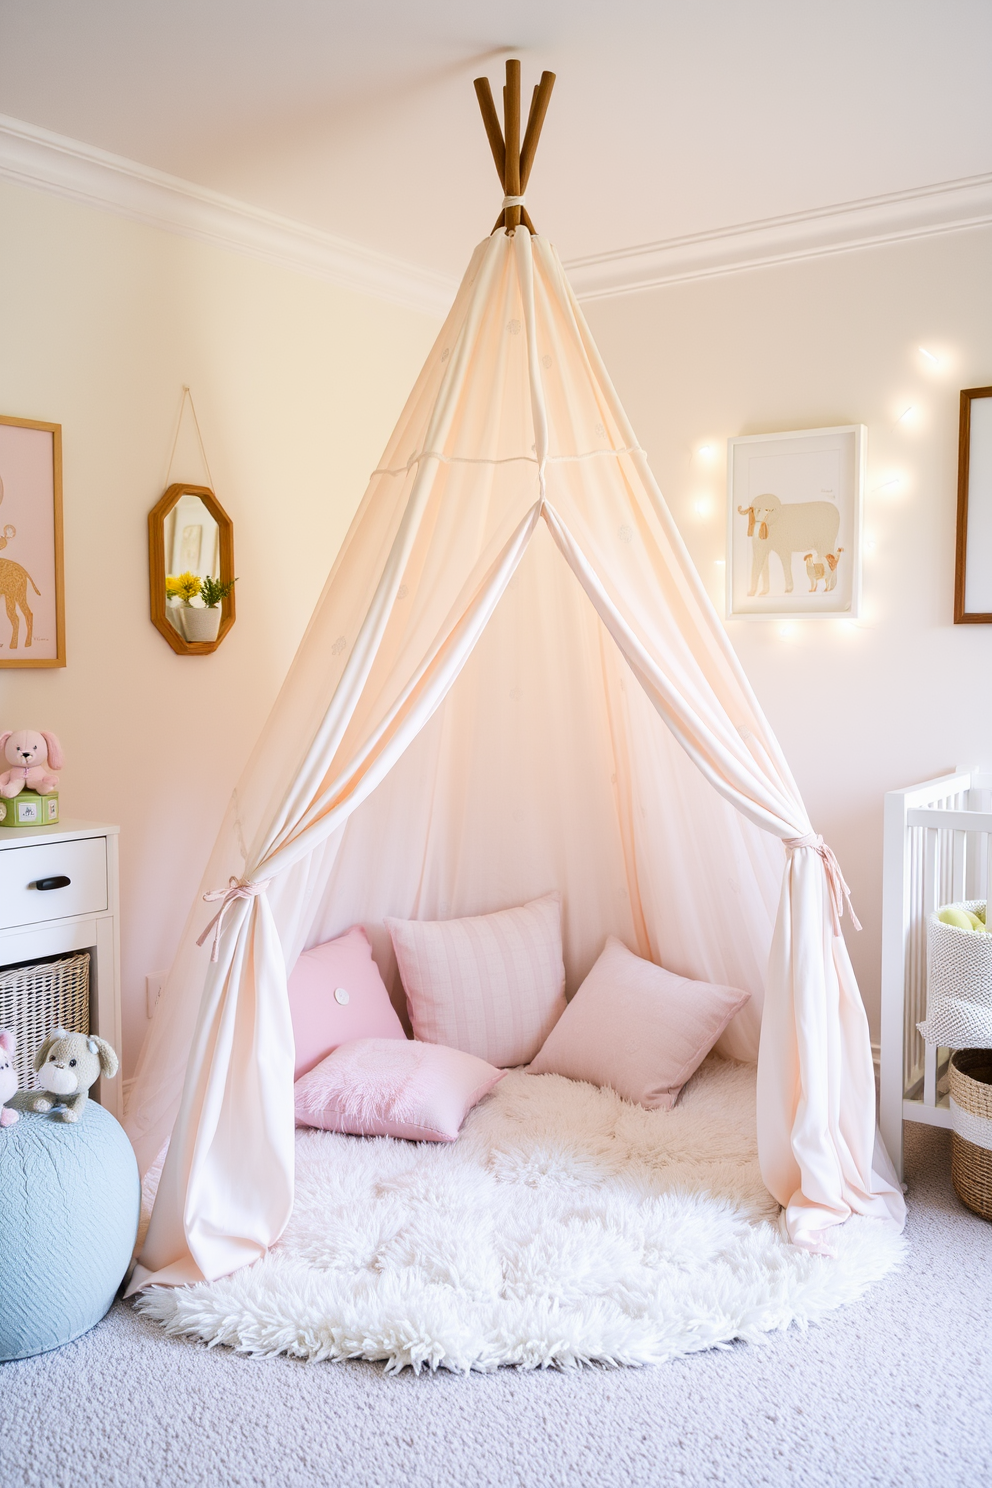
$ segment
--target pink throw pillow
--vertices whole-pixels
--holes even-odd
[[[406,1039],[405,1033],[373,958],[371,946],[361,926],[356,926],[340,937],[302,952],[287,982],[296,1049],[295,1080],[299,1078],[341,1044],[362,1038]]]
[[[616,938],[609,936],[606,946],[528,1069],[530,1074],[555,1073],[615,1090],[621,1097],[650,1109],[671,1109],[680,1091],[738,1011],[749,1001],[749,992],[679,976],[638,957]]]
[[[524,1064],[534,1057],[565,1008],[559,895],[551,894],[517,908],[486,915],[436,922],[385,919],[396,954],[415,1037],[429,1043],[444,1045],[472,1054],[500,1068]]]
[[[297,1124],[361,1136],[389,1136],[418,1141],[453,1142],[467,1114],[504,1076],[503,1072],[475,1057],[453,1049],[407,1040],[361,1039],[341,1046],[295,1084],[295,1104]]]

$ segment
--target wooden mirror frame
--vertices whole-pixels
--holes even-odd
[[[233,582],[235,577],[233,535],[233,523],[209,488],[185,483],[173,483],[148,515],[149,541],[150,612],[152,622],[176,653],[183,655],[201,655],[211,653],[217,649],[234,623],[236,617],[234,587],[221,602],[221,622],[216,640],[207,642],[188,642],[168,619],[165,586],[166,572],[164,526],[167,518],[183,495],[197,495],[219,526],[220,582]]]

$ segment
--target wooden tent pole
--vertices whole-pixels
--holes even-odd
[[[474,85],[501,186],[505,189],[505,149],[503,137],[488,78],[481,77],[474,80]]]
[[[508,59],[506,63],[506,84],[504,88],[504,116],[505,160],[504,189],[507,196],[521,195],[520,124],[520,62],[516,59]],[[521,210],[518,205],[506,208],[505,220],[508,233],[521,224]]]
[[[506,64],[506,83],[503,88],[505,136],[500,124],[488,77],[474,79],[475,89],[500,182],[506,196],[523,195],[529,179],[556,75],[546,70],[533,90],[522,147],[520,143],[520,60],[509,59]],[[536,231],[527,209],[519,206],[502,210],[492,230],[503,227],[508,231],[521,224],[533,235]]]
[[[526,190],[556,77],[554,73],[544,70],[539,84],[535,89],[526,131],[520,155],[519,174],[521,194]]]
[[[520,209],[522,223],[532,235],[536,235],[536,230],[525,206]],[[505,211],[501,211],[491,231],[494,232],[501,227],[505,227]]]
[[[535,85],[532,91],[532,95],[528,115],[527,122],[524,133],[524,140],[526,141],[530,131],[538,94],[538,85]]]

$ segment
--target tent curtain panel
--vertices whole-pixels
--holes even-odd
[[[496,233],[477,249],[452,309],[360,507],[277,703],[234,796],[202,886],[213,905],[195,903],[140,1062],[127,1120],[144,1172],[169,1140],[156,1202],[132,1287],[214,1279],[262,1255],[288,1223],[293,1201],[293,1044],[286,967],[363,882],[375,897],[370,821],[387,822],[397,841],[392,914],[429,909],[433,866],[457,839],[458,883],[505,896],[517,866],[465,830],[479,806],[465,784],[474,717],[493,700],[492,781],[518,749],[519,771],[507,788],[529,828],[564,820],[555,780],[533,793],[533,756],[559,727],[562,777],[587,768],[602,850],[589,861],[616,861],[619,892],[587,884],[607,923],[662,960],[680,930],[658,933],[666,908],[665,855],[696,893],[716,892],[723,871],[740,904],[707,947],[681,946],[682,961],[722,953],[746,981],[755,935],[740,863],[755,880],[766,920],[758,1076],[758,1135],[762,1174],[797,1244],[826,1251],[831,1228],[855,1212],[902,1224],[903,1195],[875,1146],[874,1087],[867,1021],[838,921],[843,888],[834,859],[814,835],[795,783],[660,496],[550,244],[524,231]],[[735,815],[720,807],[704,851],[670,811],[647,831],[652,793],[678,779],[684,798],[697,793],[656,736],[659,723]],[[504,688],[507,650],[523,668],[545,667],[537,686]],[[779,840],[780,898],[771,904],[774,865],[757,833]],[[398,888],[416,831],[418,882]],[[729,1052],[754,1052],[746,1018]],[[558,876],[592,871],[570,860]],[[505,726],[509,742],[498,755],[494,738]],[[513,614],[533,616],[529,634]],[[625,696],[628,680],[646,702]]]

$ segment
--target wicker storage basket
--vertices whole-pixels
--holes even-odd
[[[961,1049],[952,1055],[950,1062],[950,1104],[952,1124],[952,1179],[956,1192],[967,1206],[986,1219],[992,1220],[992,1049]]]
[[[88,951],[64,958],[0,970],[0,1028],[15,1031],[17,1042],[14,1062],[21,1088],[36,1089],[33,1062],[35,1053],[53,1027],[60,1026],[71,1031],[89,1033],[89,987],[90,955]]]
[[[944,923],[933,913],[927,923],[927,1020],[917,1026],[927,1043],[954,1049],[979,1047],[992,1048],[992,934],[965,930]],[[985,913],[985,901],[963,901],[954,907]]]

